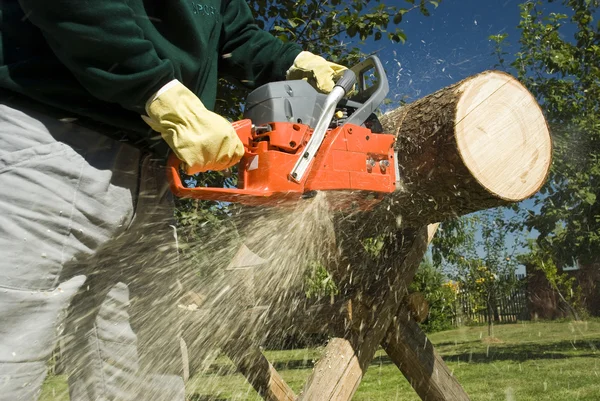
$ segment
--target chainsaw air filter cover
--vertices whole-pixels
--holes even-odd
[[[326,95],[318,93],[310,84],[303,80],[297,80],[293,81],[284,81],[271,83],[261,86],[249,94],[246,103],[246,108],[244,114],[244,119],[249,119],[256,125],[261,125],[273,122],[288,122],[305,124],[312,127],[316,124],[317,119],[321,114],[326,97]]]

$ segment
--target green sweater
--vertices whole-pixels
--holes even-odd
[[[52,106],[80,117],[85,117],[128,131],[128,137],[135,142],[145,142],[151,131],[140,118],[148,98],[167,82],[177,79],[193,90],[210,110],[215,106],[218,73],[234,78],[250,87],[285,78],[285,73],[301,50],[297,45],[284,43],[256,26],[246,1],[240,0],[1,0],[0,5],[0,85],[2,97],[15,93],[39,103]]]

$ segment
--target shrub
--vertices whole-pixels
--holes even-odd
[[[435,268],[429,259],[425,259],[421,264],[409,289],[410,292],[421,292],[429,304],[429,313],[427,318],[421,325],[422,329],[428,333],[446,330],[453,328],[456,315],[456,286],[453,282],[449,282],[445,276],[440,270]]]

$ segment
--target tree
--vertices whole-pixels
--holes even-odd
[[[434,239],[433,260],[436,265],[443,266],[448,275],[458,282],[460,289],[470,296],[478,309],[484,311],[488,322],[489,335],[493,337],[493,323],[500,320],[497,305],[497,299],[503,295],[509,294],[518,284],[515,274],[516,266],[514,255],[514,249],[507,249],[507,237],[510,227],[505,221],[503,209],[498,208],[463,217],[443,224],[439,232],[439,236]]]
[[[535,0],[521,4],[519,50],[508,66],[538,99],[545,113],[553,135],[554,143],[554,160],[548,182],[534,202],[540,211],[521,209],[525,222],[518,227],[538,230],[539,234],[537,241],[539,252],[544,252],[561,265],[571,265],[575,259],[585,264],[598,262],[600,252],[600,22],[594,20],[600,7],[600,0]],[[495,35],[490,38],[498,44],[497,51],[500,64],[505,66],[506,35]],[[549,12],[551,7],[562,12]]]
[[[583,311],[581,288],[576,284],[576,280],[574,276],[570,276],[559,269],[553,259],[545,252],[541,251],[537,245],[530,240],[528,245],[530,252],[519,256],[519,260],[528,267],[542,272],[551,288],[555,291],[562,303],[568,310],[575,320],[580,320],[580,313],[577,311]]]
[[[420,325],[425,332],[429,333],[451,329],[456,318],[456,297],[457,287],[456,283],[449,281],[440,268],[435,266],[430,258],[425,258],[420,265],[409,288],[410,293],[417,292],[422,293],[428,304],[428,315],[426,320]]]

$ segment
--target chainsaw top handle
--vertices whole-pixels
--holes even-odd
[[[357,93],[345,102],[347,106],[357,107],[357,110],[350,115],[346,123],[357,125],[362,125],[378,108],[383,102],[389,91],[389,83],[383,65],[377,56],[372,55],[361,62],[350,68],[355,74],[357,78]]]
[[[267,83],[253,90],[246,98],[243,119],[249,119],[257,126],[264,126],[274,122],[288,122],[304,124],[312,128],[316,127],[318,119],[322,113],[327,95],[320,93],[305,80],[287,80]],[[345,114],[339,121],[338,126],[347,123],[362,126],[373,118],[374,113],[385,99],[389,91],[389,84],[382,65],[378,57],[373,55],[350,68],[355,74],[357,78],[356,90],[348,93],[338,104],[338,109],[343,110]]]
[[[302,154],[298,159],[294,167],[290,173],[290,179],[296,182],[301,182],[313,159],[322,144],[339,101],[348,93],[352,90],[356,82],[356,74],[351,70],[345,70],[342,76],[338,81],[332,90],[327,96],[324,103],[323,108],[313,132]]]

